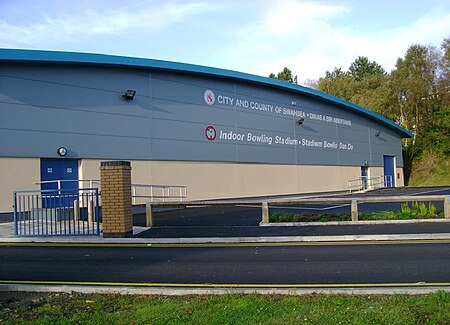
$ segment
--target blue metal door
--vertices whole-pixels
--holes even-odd
[[[383,156],[384,160],[384,179],[385,187],[395,187],[395,176],[394,178],[395,172],[395,157],[393,156]]]
[[[62,190],[68,195],[78,195],[78,160],[74,159],[41,159],[41,190],[55,190],[55,194]],[[53,199],[43,203],[43,206],[48,208],[54,206]],[[68,205],[72,207],[72,204]]]

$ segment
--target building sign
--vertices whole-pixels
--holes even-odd
[[[259,112],[263,112],[272,113],[276,115],[281,115],[307,119],[342,125],[351,126],[352,124],[351,120],[341,118],[328,115],[308,112],[304,110],[284,107],[257,101],[251,101],[244,99],[232,97],[220,94],[216,95],[212,90],[206,90],[204,93],[204,99],[207,105],[213,105],[216,101],[218,105],[237,107],[236,108],[244,110],[249,110]]]
[[[211,141],[215,139],[217,134],[219,140],[232,141],[236,142],[259,143],[269,145],[275,144],[276,145],[308,147],[313,147],[327,149],[332,149],[350,151],[354,150],[354,145],[351,143],[344,143],[336,141],[326,141],[318,139],[298,138],[299,139],[289,136],[284,136],[278,135],[270,136],[263,133],[259,133],[257,134],[249,132],[238,132],[219,129],[218,133],[214,127],[208,126],[205,131],[206,138]]]
[[[213,141],[218,137],[218,140],[238,142],[259,143],[269,145],[297,146],[301,147],[318,148],[350,151],[354,150],[354,143],[334,141],[326,141],[322,139],[290,136],[272,134],[268,135],[263,132],[259,133],[245,132],[239,132],[235,130],[220,129],[216,130],[213,126],[207,126],[205,130],[205,135],[208,140]],[[213,105],[216,101],[218,105],[231,106],[245,110],[250,110],[290,116],[301,119],[306,119],[349,126],[351,127],[351,120],[339,118],[323,114],[309,112],[299,109],[295,109],[278,106],[266,103],[231,97],[220,94],[216,95],[211,89],[204,92],[204,99],[206,104]]]

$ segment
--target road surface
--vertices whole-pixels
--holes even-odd
[[[284,285],[377,285],[424,282],[429,283],[445,283],[450,287],[450,241],[425,243],[359,243],[307,244],[259,246],[236,246],[162,247],[94,247],[49,246],[39,247],[0,247],[0,283],[37,281],[44,284],[46,280],[74,284],[78,283],[105,284],[109,283],[130,284],[142,283],[167,286],[181,285],[185,286],[202,284],[213,285],[238,285],[242,286],[263,285],[273,287]]]

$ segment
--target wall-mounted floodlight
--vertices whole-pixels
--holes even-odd
[[[381,132],[379,131],[374,135],[377,137],[379,137],[381,134]]]
[[[128,101],[129,100],[133,100],[135,96],[136,92],[135,90],[127,90],[122,96],[124,99]]]
[[[299,125],[302,125],[304,123],[305,119],[304,118],[300,118],[299,121],[298,119],[296,123]]]
[[[368,165],[368,161],[366,160],[364,160],[364,166],[367,166]]]
[[[296,106],[298,104],[294,101],[292,101],[291,105],[294,106]]]

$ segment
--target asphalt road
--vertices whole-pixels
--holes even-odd
[[[169,211],[154,212],[154,227],[140,234],[136,237],[158,238],[173,237],[247,237],[272,236],[319,236],[342,235],[408,234],[427,233],[450,233],[450,223],[393,224],[373,225],[308,226],[296,227],[258,227],[261,220],[261,207],[257,206],[252,207],[246,206],[218,206],[214,207],[194,207]],[[450,195],[450,187],[411,188],[401,188],[383,189],[366,193],[354,194],[344,194],[339,196],[363,197],[367,196],[440,195]],[[310,205],[282,206],[270,207],[270,212],[279,211],[288,211],[301,214],[307,212],[330,214],[347,213],[350,221],[350,204],[316,205]],[[400,210],[400,203],[366,203],[358,205],[359,211]],[[135,213],[134,218],[134,224],[145,226],[145,213]],[[442,202],[434,202],[439,211],[443,209]]]
[[[237,237],[261,237],[284,236],[328,236],[351,235],[372,235],[395,234],[419,234],[442,233],[450,233],[450,222],[445,223],[426,223],[404,224],[357,225],[347,225],[331,226],[327,225],[315,226],[287,227],[271,227],[249,226],[203,226],[195,223],[190,226],[157,226],[134,236],[141,238],[176,238]]]
[[[140,283],[197,284],[264,284],[268,286],[272,284],[376,284],[415,283],[419,282],[434,283],[450,283],[450,243],[393,244],[350,244],[282,246],[206,247],[140,247],[0,247],[0,283],[7,281],[46,281]]]

